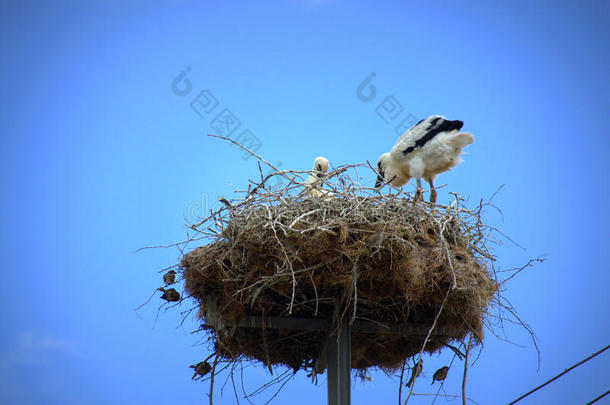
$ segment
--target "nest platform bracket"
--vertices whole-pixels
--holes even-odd
[[[356,320],[350,325],[349,317],[343,317],[338,328],[329,337],[324,347],[328,376],[327,383],[328,405],[350,405],[351,397],[351,331],[370,333],[396,333],[404,335],[415,335],[426,336],[429,326],[413,324],[401,324],[387,325],[376,322]],[[324,319],[309,319],[299,318],[248,316],[238,320],[222,320],[217,311],[217,303],[215,295],[209,295],[207,299],[208,311],[206,315],[206,324],[218,329],[226,327],[265,328],[318,331],[329,331],[332,327],[332,321]],[[459,336],[460,331],[437,327],[432,335]]]

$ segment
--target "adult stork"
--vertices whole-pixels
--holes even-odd
[[[447,171],[461,162],[460,155],[464,147],[474,142],[474,136],[467,132],[460,132],[464,122],[457,120],[449,120],[439,115],[434,115],[420,121],[401,135],[389,153],[381,154],[377,164],[379,173],[376,184],[377,188],[386,181],[393,186],[400,187],[407,183],[412,177],[417,179],[416,198],[424,199],[421,184],[421,178],[425,179],[431,187],[430,202],[435,203],[437,195],[433,182],[438,174]]]

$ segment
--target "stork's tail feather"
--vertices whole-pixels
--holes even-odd
[[[466,146],[470,144],[474,143],[474,138],[472,134],[468,132],[458,132],[453,136],[451,137],[450,142],[451,144],[457,148],[462,149]]]

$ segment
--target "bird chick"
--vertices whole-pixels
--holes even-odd
[[[448,366],[444,366],[440,368],[434,373],[433,378],[432,384],[434,384],[435,381],[444,381],[447,375],[449,368]]]
[[[173,288],[166,289],[162,288],[158,288],[159,291],[163,292],[162,296],[161,294],[161,298],[169,302],[175,302],[180,300],[180,293]]]
[[[437,114],[420,121],[401,135],[389,153],[382,154],[377,162],[378,174],[376,188],[387,182],[395,187],[400,187],[407,183],[411,178],[416,178],[417,182],[416,197],[423,200],[423,193],[420,180],[424,178],[429,184],[431,189],[430,202],[435,203],[437,194],[433,183],[438,174],[449,170],[461,162],[460,155],[464,147],[475,142],[472,134],[465,132],[460,132],[464,122],[457,120],[449,120]]]
[[[329,167],[329,162],[327,158],[321,157],[317,157],[314,161],[312,172],[306,180],[305,185],[306,190],[310,196],[317,198],[326,197],[325,200],[328,200],[333,193],[320,187],[323,178]]]
[[[192,377],[193,381],[199,379],[203,377],[210,372],[212,368],[210,364],[206,361],[202,361],[194,365],[190,365],[189,367],[194,369],[194,373]]]
[[[165,274],[163,276],[163,280],[166,286],[175,283],[175,276],[176,272],[174,270],[170,270]]]
[[[422,370],[423,366],[423,361],[420,359],[411,370],[411,376],[409,380],[406,384],[407,387],[411,387],[411,386],[414,382],[414,381],[420,374]]]

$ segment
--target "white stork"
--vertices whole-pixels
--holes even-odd
[[[332,192],[321,188],[321,183],[323,178],[329,167],[329,162],[327,158],[321,157],[317,157],[314,161],[314,165],[312,170],[312,174],[306,179],[305,183],[305,187],[309,195],[318,198],[322,196],[331,196]]]
[[[473,134],[466,132],[460,132],[464,122],[457,120],[450,120],[438,115],[434,115],[419,122],[401,135],[389,153],[381,154],[377,164],[379,173],[376,184],[377,188],[387,180],[392,186],[399,187],[405,184],[412,178],[417,178],[416,198],[423,199],[421,181],[422,177],[428,182],[431,188],[430,202],[435,203],[437,194],[433,182],[438,174],[447,171],[461,162],[460,155],[464,147],[474,142]]]

